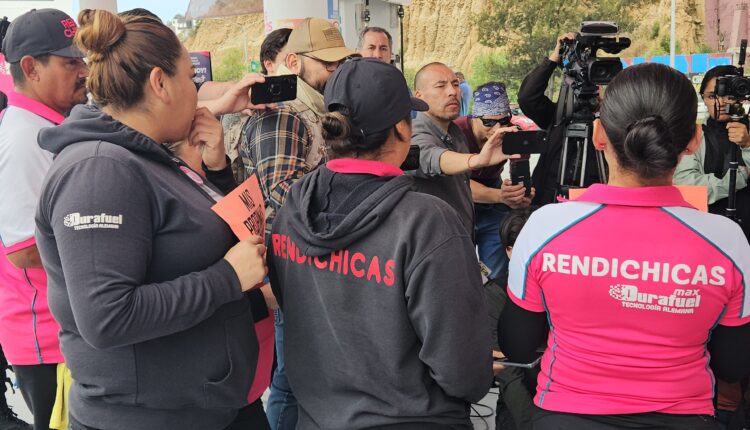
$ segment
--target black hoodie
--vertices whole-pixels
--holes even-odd
[[[274,223],[269,254],[271,281],[284,310],[285,359],[288,378],[299,404],[298,429],[357,429],[400,424],[405,428],[471,428],[468,403],[483,398],[492,381],[490,345],[480,274],[472,242],[455,211],[439,198],[414,191],[413,177],[382,174],[334,173],[334,165],[382,167],[382,163],[347,160],[335,160],[305,176],[293,186]]]
[[[258,354],[251,309],[233,269],[222,257],[236,241],[227,225],[210,210],[218,193],[158,144],[92,107],[77,106],[61,126],[44,130],[38,137],[41,147],[57,155],[45,181],[37,215],[37,242],[49,280],[49,306],[61,327],[61,346],[75,383],[70,392],[70,411],[75,420],[89,427],[111,430],[223,429],[235,418],[238,409],[246,405]]]

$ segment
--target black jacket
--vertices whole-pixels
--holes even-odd
[[[273,225],[269,264],[271,283],[284,311],[286,372],[299,404],[298,429],[359,429],[402,425],[406,429],[471,428],[468,405],[486,395],[492,379],[489,335],[479,269],[471,240],[454,211],[439,198],[414,191],[413,177],[336,173],[322,166],[293,185]]]
[[[235,418],[238,408],[245,407],[257,360],[258,349],[249,299],[242,293],[237,275],[223,256],[236,241],[229,227],[210,210],[220,192],[204,182],[160,145],[92,107],[77,106],[62,126],[43,130],[39,138],[41,146],[57,155],[45,182],[37,214],[37,242],[49,279],[49,306],[61,327],[61,346],[75,383],[70,394],[70,409],[76,420],[89,427],[111,430],[150,429],[223,429]]]
[[[551,101],[545,94],[549,80],[558,64],[545,57],[542,63],[529,73],[524,79],[519,90],[518,97],[519,105],[523,112],[541,128],[548,131],[547,147],[540,157],[532,176],[532,182],[536,190],[536,196],[533,205],[542,205],[555,202],[559,180],[559,173],[562,148],[565,140],[566,124],[556,125],[557,103]],[[593,146],[590,142],[587,149],[589,151],[586,172],[585,186],[598,182],[597,168],[594,156]],[[566,182],[570,183],[574,161],[577,155],[574,150],[569,150],[567,166]]]

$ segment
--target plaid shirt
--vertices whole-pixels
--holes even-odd
[[[271,226],[276,213],[284,202],[286,195],[293,183],[317,166],[308,166],[306,160],[313,139],[299,114],[287,108],[264,111],[249,118],[244,128],[244,138],[240,143],[240,155],[244,164],[248,177],[255,173],[258,177],[266,209],[266,241],[270,236]]]

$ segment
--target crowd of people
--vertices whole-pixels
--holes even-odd
[[[561,61],[558,44],[518,89],[521,108],[548,133],[547,145],[534,172],[532,190],[501,177],[507,162],[520,156],[503,153],[503,138],[516,132],[505,83],[485,82],[471,92],[463,76],[439,61],[420,67],[411,88],[391,61],[392,37],[384,28],[364,27],[356,50],[347,47],[337,27],[316,17],[268,34],[261,47],[262,74],[251,74],[238,81],[195,83],[190,56],[175,34],[150,12],[140,8],[116,15],[103,10],[83,10],[76,21],[57,9],[27,11],[12,22],[1,46],[15,85],[0,116],[0,311],[0,345],[25,401],[35,420],[30,426],[16,417],[0,397],[0,429],[140,430],[173,429],[471,429],[471,406],[497,386],[496,429],[741,429],[750,359],[750,316],[747,176],[750,151],[747,120],[730,122],[723,109],[732,99],[715,94],[716,79],[731,72],[720,67],[707,73],[699,90],[712,115],[704,127],[696,125],[697,99],[692,83],[675,69],[653,63],[629,67],[615,77],[600,100],[589,150],[602,154],[610,172],[606,185],[589,176],[578,199],[556,203],[564,158],[580,155],[563,151],[564,125],[555,120],[556,104],[544,95],[550,77]],[[258,179],[266,213],[264,233],[241,241],[211,207],[252,175]],[[272,105],[252,105],[253,86],[274,75],[296,75],[297,98]],[[737,197],[742,226],[722,215],[729,192],[727,174],[730,150],[741,152]],[[710,213],[701,212],[685,200],[675,184],[707,185]],[[404,161],[418,147],[416,166]]]

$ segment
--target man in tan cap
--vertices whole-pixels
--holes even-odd
[[[277,75],[297,74],[297,99],[283,103],[283,107],[264,111],[251,116],[244,127],[244,137],[240,142],[240,153],[248,176],[257,174],[263,194],[266,208],[266,239],[268,243],[272,223],[276,213],[283,203],[287,192],[295,181],[327,161],[325,144],[322,134],[321,118],[326,112],[322,93],[326,83],[335,70],[350,56],[357,55],[355,50],[346,48],[342,35],[330,21],[316,18],[307,18],[298,24],[291,33],[285,50],[287,54],[285,63],[278,68]],[[273,376],[267,408],[267,414],[272,430],[295,429],[297,421],[297,404],[286,378],[283,354],[283,315],[276,309],[276,338],[277,368]]]

